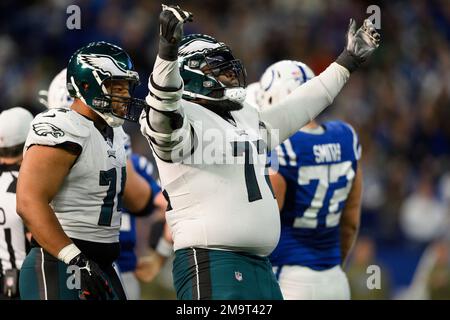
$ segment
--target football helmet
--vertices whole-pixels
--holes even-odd
[[[63,69],[53,78],[47,91],[41,90],[39,93],[41,97],[40,97],[39,101],[43,104],[49,109],[56,108],[70,109],[70,107],[75,99],[70,96],[67,90],[66,80],[67,74],[67,69]]]
[[[246,88],[246,99],[245,101],[251,105],[253,107],[257,109],[259,109],[259,108],[256,101],[256,95],[259,94],[259,82],[255,82],[248,84]]]
[[[144,100],[133,98],[132,95],[134,89],[139,83],[139,75],[133,68],[133,64],[128,54],[121,48],[115,45],[105,42],[93,42],[75,52],[70,59],[67,68],[67,77],[66,81],[68,91],[71,97],[78,98],[91,108],[105,120],[109,126],[114,127],[122,125],[125,120],[137,122],[142,109],[147,105]],[[129,84],[129,97],[109,94],[105,82],[109,80],[126,80]],[[119,114],[115,109],[114,105],[120,104],[120,110],[126,110]]]
[[[233,104],[239,104],[239,109],[245,99],[246,72],[240,60],[235,59],[230,48],[223,43],[210,36],[199,34],[193,34],[185,37],[181,40],[178,53],[178,59],[181,76],[184,82],[183,98],[190,100],[205,101],[210,105],[226,102]],[[225,81],[223,76],[230,81]]]
[[[314,72],[305,64],[299,61],[283,60],[269,66],[262,75],[259,81],[259,87],[255,95],[256,102],[260,109],[271,107],[273,105],[278,103],[288,96],[291,92],[315,76]]]

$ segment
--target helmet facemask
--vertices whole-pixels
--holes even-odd
[[[185,90],[184,94],[186,99],[194,100],[200,104],[229,111],[238,110],[242,108],[242,104],[245,99],[246,72],[240,60],[234,58],[229,47],[222,45],[216,48],[203,50],[188,57],[183,57],[181,63],[181,72],[185,85]],[[199,74],[194,78],[193,74]]]
[[[107,122],[112,120],[107,120],[104,116],[114,118],[116,123],[122,122],[126,120],[134,122],[138,122],[140,114],[146,105],[145,101],[141,99],[133,98],[134,89],[139,85],[139,80],[134,78],[112,77],[103,81],[101,88],[103,92],[100,96],[93,98],[91,107],[104,118]],[[111,87],[114,81],[120,81],[120,80],[128,82],[128,94],[124,95],[118,94],[111,91]],[[109,122],[108,125],[113,126]]]

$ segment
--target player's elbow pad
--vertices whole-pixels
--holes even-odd
[[[180,106],[180,101],[182,97],[184,87],[183,82],[179,88],[159,87],[153,80],[153,75],[151,75],[149,79],[149,83],[148,85],[149,89],[149,93],[146,98],[146,102],[153,108],[160,111],[176,111]]]
[[[184,116],[181,128],[174,130],[170,133],[163,133],[155,131],[147,124],[141,125],[141,132],[147,139],[149,144],[154,152],[161,160],[165,161],[176,162],[180,161],[192,153],[194,140],[192,127],[189,124],[186,118]]]
[[[151,141],[162,147],[165,145],[172,148],[173,144],[178,144],[185,137],[190,135],[190,126],[185,116],[181,118],[181,125],[177,128],[170,127],[170,119],[165,116],[160,116],[162,118],[154,117],[146,123],[141,125],[141,130],[142,134],[146,137],[151,137]],[[161,130],[162,126],[163,127],[168,130]]]

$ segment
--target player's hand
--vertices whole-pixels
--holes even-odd
[[[135,274],[137,279],[145,283],[149,283],[154,280],[154,279],[159,273],[166,262],[167,258],[153,251],[150,255],[143,257],[139,259],[137,264]]]
[[[373,52],[379,45],[381,37],[370,20],[366,19],[361,27],[356,32],[356,24],[353,18],[350,21],[346,36],[346,45],[343,51],[336,61],[339,64],[347,68],[351,72],[357,69]]]
[[[183,10],[178,6],[167,6],[163,4],[162,7],[162,11],[159,17],[159,30],[160,38],[158,55],[164,60],[173,61],[177,59],[179,44],[183,36],[183,26],[185,22],[192,21],[193,14]]]
[[[113,293],[108,281],[105,275],[98,265],[94,261],[90,260],[82,253],[78,255],[70,261],[69,265],[73,265],[79,267],[80,275],[80,283],[79,298],[82,300],[107,300],[113,298]]]

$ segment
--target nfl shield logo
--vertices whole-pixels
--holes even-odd
[[[242,273],[238,272],[240,271],[235,271],[235,276],[236,280],[241,281],[243,280]]]

